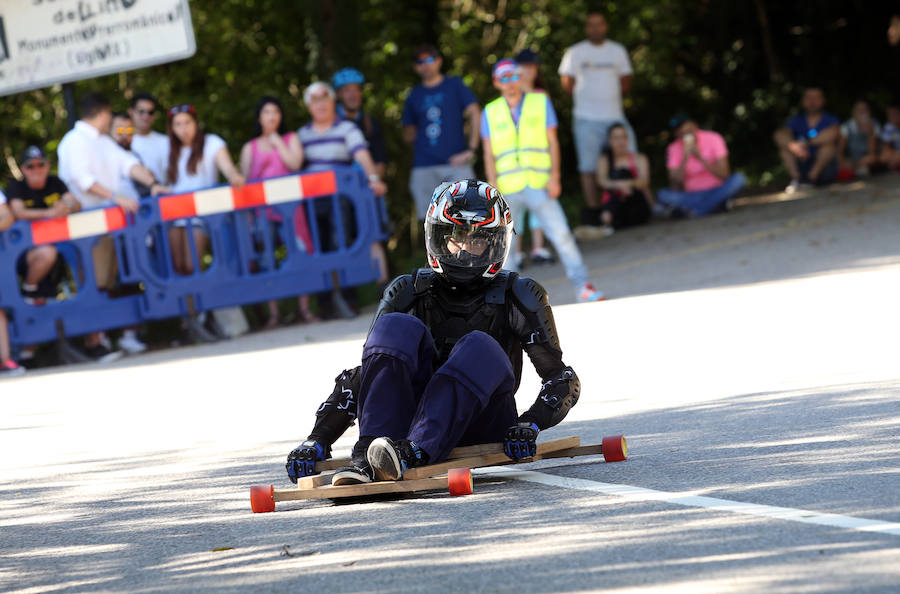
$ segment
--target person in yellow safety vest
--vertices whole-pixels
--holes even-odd
[[[559,144],[557,136],[557,118],[547,94],[522,91],[517,63],[510,59],[503,59],[496,64],[493,71],[493,85],[502,93],[500,97],[486,106],[481,117],[481,133],[486,175],[490,183],[503,193],[509,205],[516,228],[521,229],[523,212],[526,208],[537,217],[547,237],[554,246],[575,289],[578,302],[598,301],[604,299],[603,293],[595,288],[589,280],[587,269],[570,230],[562,208],[557,199],[561,194]],[[507,268],[515,269],[515,262],[507,261]],[[513,235],[511,251],[515,248],[516,237]]]

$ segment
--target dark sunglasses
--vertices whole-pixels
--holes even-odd
[[[433,63],[437,60],[435,56],[429,56],[424,58],[419,58],[415,61],[417,65],[421,65]]]
[[[153,108],[148,110],[144,109],[139,109],[135,110],[137,114],[142,115],[142,116],[147,115],[152,116],[156,114],[156,110],[157,109]]]
[[[48,161],[33,161],[24,165],[23,168],[29,170],[40,168],[42,168],[48,165]]]
[[[193,115],[197,114],[196,113],[195,108],[192,104],[182,104],[184,105],[177,106],[170,108],[168,112],[169,116],[173,116],[182,113],[189,113]]]

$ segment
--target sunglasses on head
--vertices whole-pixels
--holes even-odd
[[[23,168],[29,170],[40,168],[42,168],[48,165],[47,161],[42,160],[40,161],[32,161],[24,165]]]
[[[500,82],[505,84],[506,83],[515,82],[519,80],[520,76],[517,74],[512,74],[510,75],[505,75],[500,77],[499,80]]]
[[[435,56],[426,56],[428,57],[421,58],[417,58],[416,63],[417,65],[421,65],[433,63],[437,60]]]
[[[152,108],[150,109],[139,109],[135,110],[138,115],[147,116],[151,116],[155,115],[156,111],[156,108]]]
[[[121,127],[121,126],[116,128],[116,133],[122,135],[131,135],[135,132],[133,127]]]
[[[194,106],[190,104],[185,104],[177,106],[170,108],[168,113],[171,117],[180,113],[189,113],[195,115],[196,112]]]

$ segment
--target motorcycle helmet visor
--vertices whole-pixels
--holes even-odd
[[[468,268],[488,267],[498,262],[503,262],[508,255],[511,227],[505,226],[484,229],[476,225],[433,222],[427,229],[426,238],[429,253],[441,263],[457,267]]]

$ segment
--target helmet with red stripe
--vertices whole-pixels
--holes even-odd
[[[438,274],[455,283],[469,283],[482,279],[490,279],[500,271],[509,252],[513,223],[508,205],[500,191],[486,182],[469,179],[450,183],[443,183],[435,189],[425,220],[426,247],[429,266]]]

